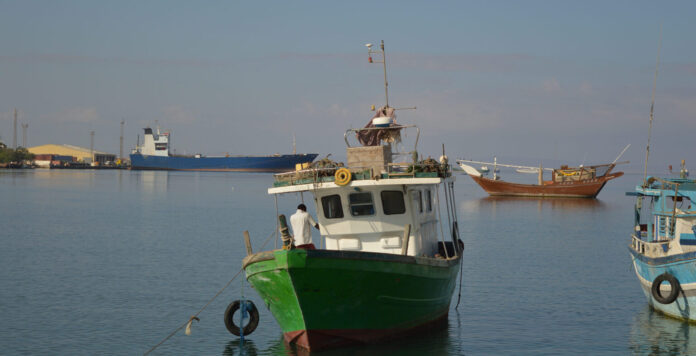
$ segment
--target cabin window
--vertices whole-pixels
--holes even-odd
[[[167,148],[167,144],[165,143],[155,143],[155,149],[158,150],[166,150]]]
[[[432,211],[432,200],[431,191],[432,190],[429,189],[425,190],[425,205],[427,213]]]
[[[384,215],[388,215],[401,214],[405,213],[405,205],[402,191],[381,191],[381,196]]]
[[[328,195],[330,196],[325,196],[321,198],[322,205],[324,213],[325,218],[329,219],[338,218],[343,218],[343,213],[340,196],[338,195]]]
[[[349,195],[350,210],[352,216],[357,216],[374,215],[374,205],[372,197],[372,194],[368,192],[362,193],[353,193]]]

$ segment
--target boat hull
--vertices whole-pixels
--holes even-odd
[[[278,322],[287,342],[312,351],[358,343],[371,343],[411,333],[446,322],[451,298],[456,282],[460,260],[456,258],[450,260],[376,253],[341,251],[295,249],[264,252],[247,257],[244,264],[248,282],[255,288]]]
[[[598,178],[573,182],[556,183],[552,183],[541,185],[514,183],[477,176],[470,175],[472,179],[484,189],[489,195],[496,196],[520,196],[543,197],[593,198],[597,196],[606,183],[610,180],[622,176],[624,172],[614,172]]]
[[[651,307],[660,312],[671,317],[692,322],[696,321],[696,252],[682,254],[658,258],[650,258],[640,254],[631,248],[629,248],[633,262],[634,269],[642,289]],[[674,302],[667,304],[659,303],[652,295],[651,289],[653,281],[660,275],[666,272],[674,276],[679,282],[682,291],[678,294],[677,298]],[[663,284],[662,289],[662,295],[669,295],[669,288],[668,284]]]
[[[296,164],[312,162],[316,158],[317,154],[294,154],[263,156],[240,156],[218,157],[172,156],[154,156],[138,154],[130,154],[131,169],[138,170],[179,170],[202,171],[234,171],[257,172],[283,172],[295,169]]]

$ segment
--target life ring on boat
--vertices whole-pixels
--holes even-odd
[[[651,292],[652,295],[655,300],[662,304],[670,304],[676,300],[681,289],[680,284],[676,277],[669,273],[665,272],[657,277],[652,283]],[[665,297],[661,295],[660,286],[665,281],[669,282],[671,289],[669,295]]]
[[[242,330],[244,335],[249,335],[257,328],[259,321],[259,313],[253,302],[249,300],[236,300],[229,305],[226,310],[224,316],[224,322],[226,327],[229,332],[237,336],[240,336]],[[243,301],[246,305],[246,310],[250,319],[246,326],[241,329],[236,324],[234,320],[234,313],[241,308]]]
[[[336,184],[340,186],[344,186],[351,182],[352,177],[351,172],[346,168],[339,168],[335,173],[335,184]]]

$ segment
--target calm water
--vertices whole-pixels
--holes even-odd
[[[136,355],[146,352],[203,307],[239,270],[245,251],[241,232],[249,230],[256,250],[274,230],[275,202],[265,193],[272,180],[271,175],[224,173],[100,171],[0,171],[0,313],[3,323],[0,333],[0,354],[101,355]],[[632,200],[624,195],[641,177],[628,175],[608,184],[598,200],[489,199],[467,176],[459,175],[457,185],[458,210],[463,239],[466,244],[461,305],[455,311],[456,291],[447,329],[387,344],[325,352],[320,355],[400,355],[605,354],[696,353],[696,327],[663,317],[650,310],[634,276],[626,247],[632,222]],[[293,355],[283,342],[280,329],[253,290],[239,278],[202,312],[189,337],[180,331],[152,354],[171,355]],[[258,329],[242,344],[223,327],[223,312],[228,304],[244,294],[256,302],[262,318]],[[279,199],[280,212],[292,213],[301,196],[291,195]]]

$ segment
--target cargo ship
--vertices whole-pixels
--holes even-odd
[[[283,154],[251,156],[247,155],[205,156],[200,154],[192,155],[178,155],[169,153],[170,141],[170,132],[161,132],[158,128],[155,133],[152,128],[148,127],[144,129],[143,143],[135,148],[130,155],[131,169],[138,170],[180,170],[203,171],[234,171],[257,172],[281,172],[295,169],[296,165],[305,165],[311,162],[319,155],[315,153],[297,154]]]

